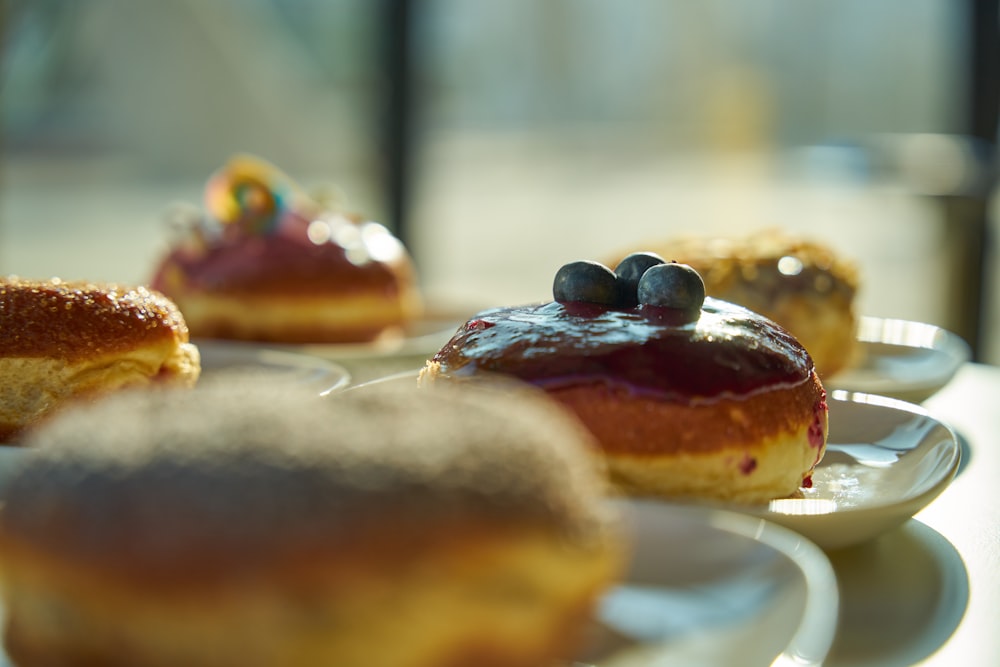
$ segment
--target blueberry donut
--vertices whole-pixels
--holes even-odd
[[[825,391],[809,354],[793,336],[772,321],[742,307],[706,296],[702,277],[688,265],[666,262],[653,253],[636,253],[624,258],[614,271],[596,262],[582,261],[564,265],[555,276],[552,302],[487,310],[468,320],[420,372],[421,385],[496,375],[511,376],[541,388],[574,413],[596,438],[613,481],[623,493],[758,503],[792,495],[811,484],[811,474],[825,452],[828,410]]]

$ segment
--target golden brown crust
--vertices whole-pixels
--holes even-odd
[[[245,581],[244,586],[220,592],[185,588],[173,599],[154,592],[83,579],[69,580],[49,568],[32,572],[35,562],[15,562],[18,579],[9,582],[5,640],[8,652],[23,667],[50,665],[127,665],[131,667],[230,667],[235,664],[251,667],[361,664],[370,667],[464,667],[472,664],[499,667],[531,667],[562,663],[579,643],[582,626],[598,597],[620,566],[620,555],[561,553],[555,544],[521,534],[511,539],[502,538],[480,548],[463,547],[430,555],[415,554],[390,572],[360,577],[348,584],[311,579],[296,586]]]
[[[603,450],[611,455],[620,454],[654,457],[685,453],[701,453],[725,451],[739,452],[752,444],[779,434],[808,428],[814,419],[816,406],[824,400],[825,393],[814,373],[809,380],[796,386],[775,388],[745,397],[719,399],[703,403],[676,403],[653,396],[636,395],[619,387],[604,384],[580,385],[551,390],[553,397],[571,408],[599,441]]]
[[[265,294],[244,295],[177,290],[178,302],[197,337],[294,344],[335,344],[373,341],[381,337],[402,336],[405,327],[417,317],[422,308],[419,293],[415,285],[400,285],[389,293],[376,290],[345,292],[341,294],[309,295],[289,291],[283,295]]]
[[[776,229],[767,229],[747,236],[730,238],[685,236],[657,243],[654,251],[690,264],[703,273],[706,282],[723,289],[737,282],[756,283],[760,290],[796,289],[817,294],[841,294],[850,300],[858,289],[859,279],[857,266],[826,245],[814,240],[793,236]],[[785,263],[783,271],[778,264],[784,257],[796,260],[801,266]]]
[[[22,665],[91,664],[154,667],[182,664],[200,667],[361,664],[371,667],[437,667],[469,664],[516,667],[550,664],[575,639],[580,621],[622,566],[623,547],[582,427],[537,394],[516,396],[482,387],[475,391],[349,392],[327,400],[292,388],[207,383],[193,392],[147,392],[118,396],[86,411],[66,414],[35,433],[31,442],[36,454],[10,486],[0,524],[0,566],[7,617],[6,644]]]
[[[66,282],[56,278],[42,281],[8,277],[0,280],[0,358],[21,357],[37,357],[58,358],[71,362],[92,356],[128,350],[165,340],[180,343],[188,342],[188,328],[176,305],[160,293],[141,287],[83,282]]]
[[[595,505],[599,482],[565,433],[589,437],[560,411],[539,409],[527,401],[514,401],[527,419],[496,423],[493,409],[468,396],[458,397],[464,413],[422,394],[418,412],[409,396],[346,395],[321,405],[318,397],[289,389],[286,397],[263,400],[253,389],[219,392],[209,387],[198,392],[138,392],[58,419],[27,441],[40,451],[9,489],[0,542],[51,554],[113,578],[134,577],[137,581],[195,585],[280,563],[279,571],[291,573],[316,566],[348,569],[388,558],[397,559],[454,534],[474,541],[481,526],[488,532],[533,525],[573,535],[592,534],[602,513]]]
[[[553,391],[554,396],[575,412],[601,443],[612,482],[627,495],[705,498],[752,504],[789,496],[805,484],[825,452],[827,421],[825,393],[815,371],[808,381],[792,387],[778,387],[746,397],[725,397],[708,403],[678,404],[646,396],[631,396],[600,385]]]
[[[806,381],[793,386],[775,386],[747,396],[725,396],[706,402],[675,402],[658,396],[637,394],[619,385],[597,382],[547,389],[550,395],[569,409],[595,438],[613,486],[626,495],[710,499],[754,504],[791,495],[809,480],[816,465],[824,457],[828,427],[826,393],[817,374],[813,371]],[[451,382],[469,383],[482,376],[473,375],[460,380],[443,374],[440,362],[429,361],[420,374],[421,383],[430,386]]]
[[[198,349],[188,341],[188,329],[177,307],[165,297],[146,288],[84,282],[34,281],[9,278],[0,281],[0,443],[13,444],[28,429],[36,426],[67,405],[126,388],[153,385],[192,386],[201,374]]]
[[[859,286],[859,273],[856,264],[818,241],[795,236],[776,229],[767,229],[745,236],[680,236],[648,242],[636,250],[655,252],[666,259],[689,264],[703,276],[708,295],[746,307],[773,320],[787,329],[800,340],[813,358],[822,377],[829,377],[850,363],[855,345],[857,318],[854,305]],[[628,253],[623,252],[610,259],[612,267]]]

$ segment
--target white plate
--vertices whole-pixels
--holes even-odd
[[[336,344],[270,344],[270,348],[327,359],[345,367],[355,381],[362,382],[422,365],[438,351],[455,333],[464,320],[449,315],[426,317],[415,322],[400,336],[386,336],[370,343]]]
[[[310,344],[279,346],[286,349],[337,361],[356,361],[407,358],[423,361],[434,355],[455,333],[464,320],[460,320],[453,316],[429,316],[413,322],[400,336],[387,336],[368,343],[332,344]]]
[[[961,366],[971,358],[970,348],[964,340],[955,334],[934,325],[904,320],[863,317],[859,321],[857,359],[850,367],[825,380],[827,388],[878,394],[916,403],[921,402],[946,385]]]
[[[622,504],[634,527],[634,556],[622,583],[605,595],[597,609],[598,622],[588,655],[581,656],[581,663],[609,667],[650,667],[658,665],[710,666],[821,665],[831,645],[838,619],[838,587],[831,565],[821,550],[802,536],[758,518],[706,508],[649,501],[627,501]]]
[[[350,374],[344,367],[327,359],[275,349],[251,343],[197,339],[193,341],[201,353],[202,379],[209,380],[225,373],[241,373],[265,381],[269,379],[298,382],[315,388],[319,394],[324,395],[346,388],[350,383]]]
[[[803,498],[774,500],[767,506],[719,505],[707,502],[698,503],[758,516],[797,531],[825,549],[835,549],[870,540],[906,521],[943,491],[954,477],[960,461],[960,446],[955,433],[918,406],[891,398],[861,393],[834,391],[828,396],[830,429],[826,454],[814,473],[812,489],[803,490]],[[390,383],[416,388],[417,371],[412,370],[354,386],[350,391]]]
[[[918,406],[875,395],[835,391],[829,396],[830,428],[826,454],[814,473],[812,488],[803,490],[803,498],[773,500],[764,508],[738,508],[800,532],[825,549],[836,549],[869,540],[903,523],[941,493],[955,476],[960,460],[960,447],[955,433]]]

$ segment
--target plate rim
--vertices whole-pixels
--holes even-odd
[[[319,396],[326,396],[346,389],[352,384],[352,378],[348,369],[335,361],[321,357],[254,342],[220,339],[192,338],[191,341],[198,349],[203,361],[205,351],[221,349],[246,355],[251,362],[262,356],[278,363],[272,365],[284,365],[291,369],[303,369],[316,371],[316,377],[304,380],[302,382],[319,387]]]
[[[910,319],[861,315],[857,320],[854,340],[859,350],[866,350],[868,346],[882,344],[913,350],[926,350],[939,353],[949,361],[940,371],[911,381],[906,381],[884,375],[876,380],[856,377],[863,369],[855,359],[844,368],[823,379],[828,389],[834,389],[887,395],[908,400],[915,396],[922,401],[942,388],[952,379],[961,367],[972,359],[972,348],[965,339],[949,329],[935,324]],[[906,330],[920,332],[915,342],[892,338],[885,331]],[[866,332],[871,331],[883,332],[882,338]]]
[[[702,504],[691,504],[667,499],[644,497],[613,497],[608,500],[614,506],[622,508],[627,521],[645,508],[649,514],[679,516],[685,521],[762,544],[783,555],[799,570],[805,583],[806,593],[800,620],[780,653],[774,657],[773,665],[820,666],[827,657],[834,641],[838,624],[840,600],[836,575],[829,557],[817,544],[802,534],[765,518],[725,508]],[[628,583],[627,577],[621,583]]]
[[[936,417],[928,410],[918,405],[894,398],[871,393],[841,390],[831,390],[828,395],[828,402],[833,401],[845,405],[865,405],[929,419],[948,434],[948,458],[939,468],[939,474],[929,487],[911,496],[907,496],[901,500],[913,502],[930,494],[937,495],[945,488],[957,472],[961,459],[961,448],[959,439],[953,427]],[[893,505],[894,503],[846,508],[829,514],[843,515],[853,512],[863,512]],[[906,456],[908,452],[914,452],[914,447],[903,452],[902,456]],[[821,516],[825,513],[811,514],[811,516]],[[820,461],[817,467],[821,467],[824,461]]]
[[[961,443],[954,428],[921,406],[894,398],[869,393],[833,390],[828,399],[847,405],[868,405],[881,410],[891,410],[931,420],[947,434],[947,458],[936,468],[937,476],[929,485],[913,495],[889,499],[885,502],[860,506],[804,513],[773,511],[769,505],[753,506],[723,505],[739,511],[743,511],[799,532],[826,549],[842,548],[870,540],[907,521],[947,489],[957,474],[961,461]],[[842,532],[828,536],[822,531],[836,521]],[[863,523],[866,514],[879,519]],[[779,499],[794,505],[796,499]],[[845,525],[855,527],[854,531],[845,529]],[[857,526],[872,526],[864,531]],[[816,467],[823,467],[823,460]]]

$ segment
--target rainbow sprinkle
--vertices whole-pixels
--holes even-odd
[[[205,204],[209,215],[225,226],[232,225],[247,233],[263,236],[272,234],[277,228],[284,212],[291,210],[294,188],[292,181],[276,167],[265,161],[252,156],[240,155],[233,158],[209,178],[205,190]]]

